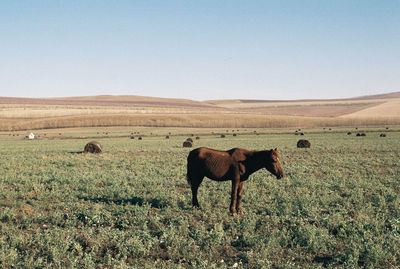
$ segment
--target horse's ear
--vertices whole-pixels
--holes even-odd
[[[276,148],[273,150],[277,151],[277,148]]]

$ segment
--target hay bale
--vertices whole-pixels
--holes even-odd
[[[309,141],[307,140],[302,139],[298,141],[297,144],[297,148],[310,148],[311,145]]]
[[[135,139],[135,137],[134,136],[130,136],[130,139]]]
[[[168,135],[164,138],[169,139],[169,135]]]
[[[386,134],[384,133],[382,133],[381,132],[380,137],[386,137]]]
[[[193,143],[193,139],[191,138],[187,138],[186,141]]]
[[[303,131],[302,133],[300,133],[301,136],[305,136],[304,135]]]
[[[361,136],[366,136],[366,134],[365,133],[361,133]]]
[[[194,139],[199,140],[201,138],[198,136]]]
[[[189,148],[193,146],[193,143],[189,141],[184,141],[183,143],[183,147],[188,147]]]
[[[361,134],[359,133],[357,133],[356,136],[361,136]]]
[[[221,138],[225,138],[225,135],[223,134],[220,135]]]
[[[236,137],[238,135],[234,133],[233,136]]]
[[[140,136],[139,135],[138,140],[142,140],[142,137]]]
[[[347,135],[351,135],[352,133],[351,132],[347,132]]]
[[[102,153],[103,151],[102,146],[99,142],[93,141],[91,141],[85,145],[83,153]]]

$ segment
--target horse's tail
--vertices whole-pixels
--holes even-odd
[[[190,171],[189,160],[188,158],[187,166],[187,170],[186,179],[189,185],[191,186],[192,181],[191,180]]]
[[[187,173],[186,178],[186,179],[189,185],[191,186],[191,179],[189,175]]]

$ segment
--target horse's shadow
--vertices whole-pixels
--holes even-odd
[[[96,197],[80,196],[79,199],[82,199],[86,201],[90,201],[96,203],[100,203],[113,204],[122,205],[129,204],[141,206],[145,204],[149,204],[153,208],[163,208],[169,206],[169,203],[156,198],[144,199],[140,197],[132,197],[128,199],[126,198],[113,198]]]
[[[67,153],[74,154],[83,154],[83,151],[78,151],[74,152],[69,152]]]

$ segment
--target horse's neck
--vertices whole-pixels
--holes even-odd
[[[264,168],[264,161],[263,163],[264,155],[267,153],[264,151],[254,151],[249,157],[248,155],[247,161],[246,170],[251,174],[263,168]]]

